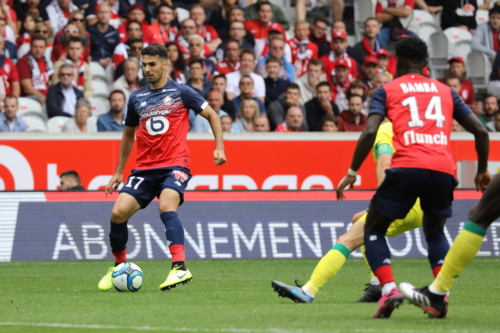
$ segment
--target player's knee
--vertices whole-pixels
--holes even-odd
[[[351,251],[353,251],[363,244],[363,239],[358,237],[353,237],[348,233],[343,235],[338,238],[337,243],[339,243],[343,245],[349,249]]]
[[[123,210],[121,210],[119,206],[114,206],[111,212],[111,221],[115,223],[123,223],[128,220],[128,218],[126,214]]]

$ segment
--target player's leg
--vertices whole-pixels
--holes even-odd
[[[347,233],[339,237],[336,244],[332,248],[320,261],[315,268],[308,282],[303,286],[291,286],[279,281],[273,281],[272,286],[277,293],[283,297],[287,297],[298,303],[311,303],[316,295],[323,286],[339,272],[347,259],[350,253],[363,244],[363,232],[364,224],[358,221],[352,225]],[[361,214],[366,213],[364,210]],[[357,214],[354,217],[361,215]]]
[[[112,253],[115,259],[115,266],[126,261],[126,247],[128,239],[128,227],[127,223],[130,217],[141,208],[136,199],[132,196],[126,193],[120,193],[112,209],[111,215],[109,236]],[[108,290],[112,288],[111,274],[113,269],[111,266],[106,275],[99,281],[98,288],[102,290]]]

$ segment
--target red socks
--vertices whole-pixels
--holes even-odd
[[[184,262],[185,260],[185,246],[183,245],[176,244],[169,247],[169,250],[172,256],[172,262]]]
[[[112,252],[112,253],[115,258],[115,263],[120,264],[126,262],[126,249],[125,247],[122,251],[118,252]]]

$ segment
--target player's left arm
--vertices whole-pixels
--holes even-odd
[[[478,157],[478,165],[475,180],[476,187],[478,191],[484,191],[491,180],[491,176],[487,170],[487,166],[489,151],[489,135],[484,126],[481,122],[468,106],[463,102],[459,95],[452,91],[454,106],[454,111],[453,116],[463,127],[467,131],[473,134],[475,138],[475,147]]]
[[[204,110],[200,114],[201,116],[208,120],[214,136],[216,143],[216,149],[214,152],[214,163],[217,165],[222,165],[227,161],[224,150],[223,135],[220,118],[218,114],[213,109],[210,105],[207,105]]]
[[[350,169],[347,175],[336,190],[337,194],[337,199],[341,200],[345,198],[343,191],[348,186],[352,187],[356,179],[356,174],[366,157],[369,153],[375,141],[378,129],[386,115],[386,91],[382,88],[376,91],[373,95],[370,104],[370,111],[366,126],[357,143]]]

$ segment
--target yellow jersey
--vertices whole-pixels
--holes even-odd
[[[373,156],[376,164],[379,156],[383,154],[388,154],[392,156],[395,151],[393,144],[393,129],[392,122],[388,121],[380,125],[379,129],[378,129],[375,141],[372,150]]]

